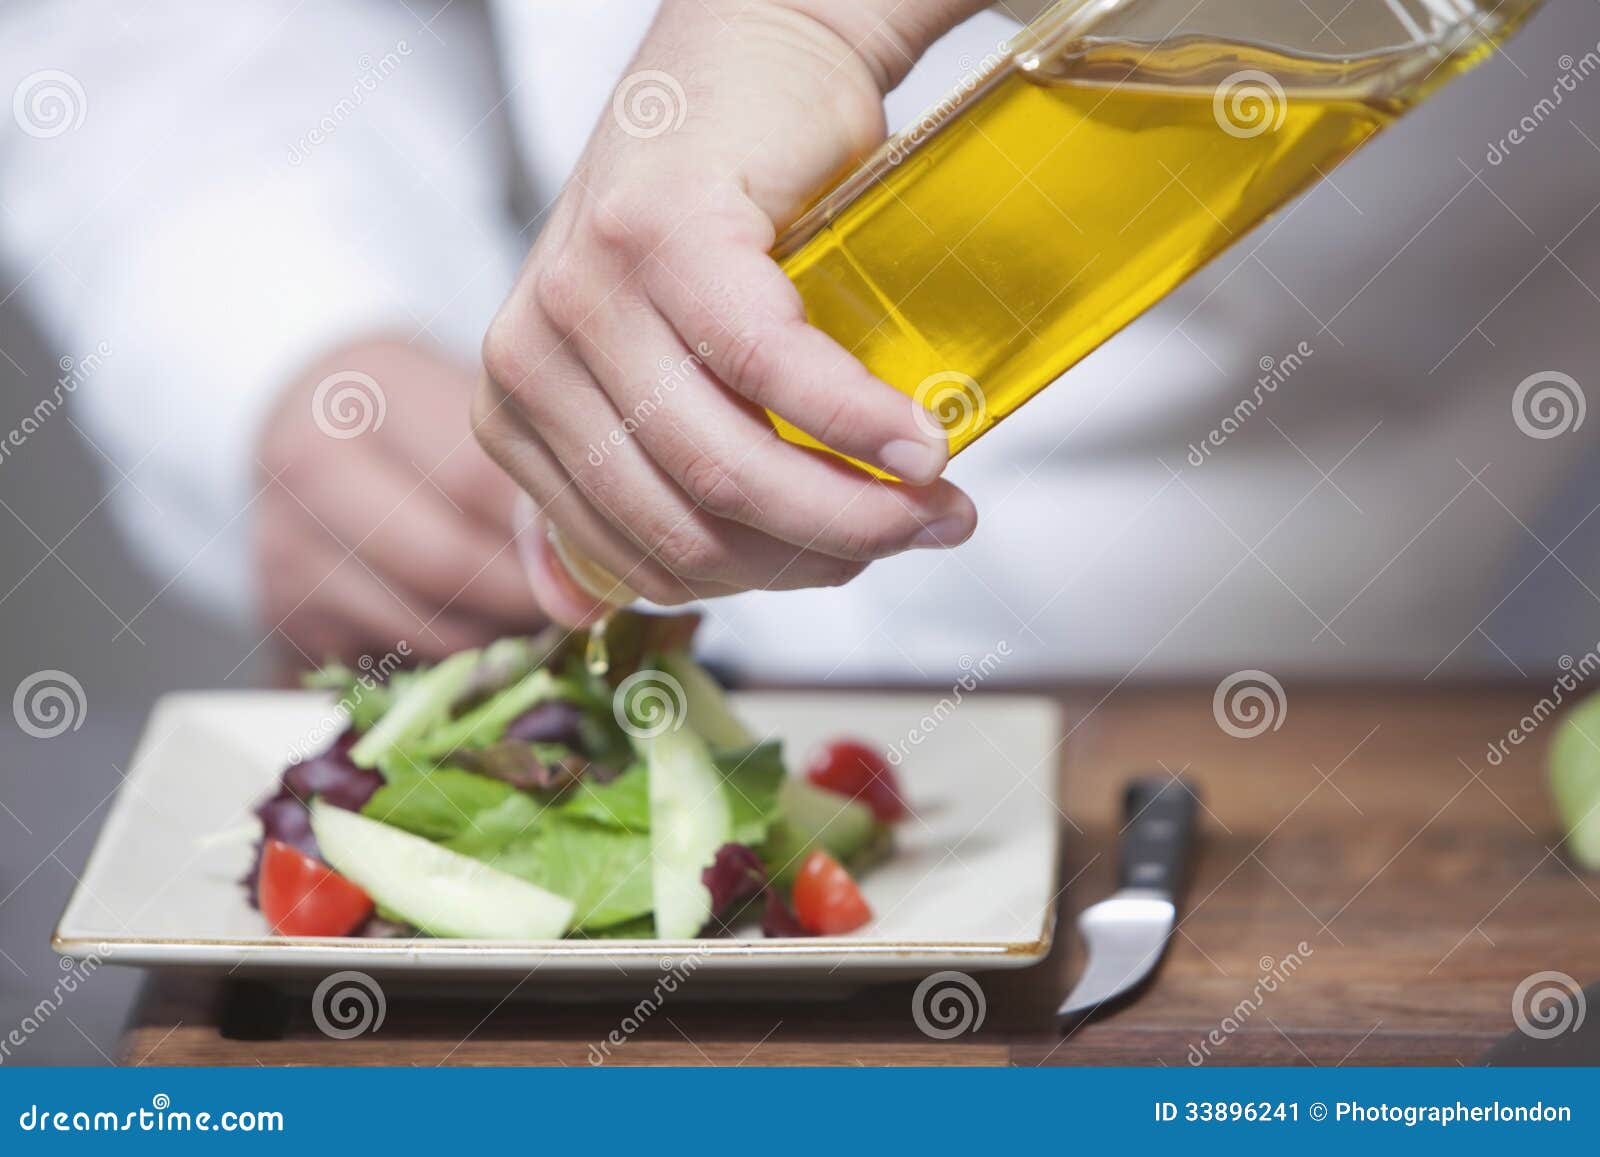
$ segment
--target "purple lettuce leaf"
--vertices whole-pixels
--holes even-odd
[[[714,934],[736,919],[745,903],[761,895],[767,884],[766,872],[762,862],[750,846],[729,842],[719,848],[712,863],[702,870],[702,882],[712,896],[712,918],[703,934]]]
[[[583,731],[585,715],[582,706],[567,700],[555,699],[541,702],[510,721],[499,740],[481,748],[461,748],[451,754],[451,763],[525,791],[560,791],[585,776],[598,783],[610,782],[621,770],[589,759]],[[553,759],[543,757],[534,744],[562,747],[566,750]]]
[[[357,768],[349,759],[347,746],[338,742],[322,752],[290,765],[282,775],[281,786],[283,791],[307,806],[313,797],[319,797],[330,804],[347,810],[358,811],[383,784],[383,776],[377,770]]]
[[[550,743],[559,744],[573,750],[583,750],[582,728],[583,710],[578,704],[562,699],[551,699],[540,703],[515,718],[506,727],[501,739],[522,741],[526,743]]]
[[[521,740],[502,740],[481,748],[459,749],[451,757],[451,763],[463,769],[507,784],[522,791],[558,791],[566,789],[587,773],[593,774],[598,768],[581,755],[569,751],[552,761],[544,760],[533,746]],[[604,782],[598,774],[595,779]]]
[[[791,938],[810,937],[814,934],[801,925],[791,909],[776,890],[769,889],[766,894],[766,903],[762,921],[762,932],[766,938]]]
[[[241,881],[252,906],[258,906],[256,892],[261,860],[266,840],[278,840],[314,858],[322,858],[311,828],[308,806],[312,797],[320,797],[332,805],[357,812],[384,782],[377,771],[357,768],[349,759],[348,752],[356,737],[354,729],[347,729],[323,751],[291,765],[284,771],[277,792],[261,802],[255,812],[262,825],[262,837],[256,841],[250,867]]]

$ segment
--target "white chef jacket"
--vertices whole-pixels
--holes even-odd
[[[1581,391],[1600,389],[1600,79],[1580,72],[1600,40],[1600,6],[1554,5],[1503,51],[1400,123],[1068,374],[953,464],[948,475],[974,495],[982,523],[966,546],[882,561],[846,589],[744,595],[712,604],[711,653],[761,676],[939,679],[980,662],[992,680],[1161,677],[1254,668],[1293,673],[1516,674],[1582,654],[1600,640],[1600,519],[1591,518],[1598,418],[1530,435],[1516,413],[1562,373]],[[171,590],[241,618],[254,606],[249,536],[258,484],[253,445],[275,390],[331,344],[379,331],[432,341],[470,359],[531,238],[509,190],[552,198],[608,104],[655,6],[650,0],[453,3],[323,0],[317,3],[52,0],[0,11],[0,94],[13,93],[13,122],[0,122],[0,253],[6,292],[23,296],[61,356],[92,367],[72,393],[90,437],[133,480],[109,500],[140,557]],[[890,124],[907,122],[1016,27],[988,11],[940,41],[888,101]],[[35,403],[31,382],[3,399],[18,417]]]

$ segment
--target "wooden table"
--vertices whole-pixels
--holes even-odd
[[[1485,753],[1544,693],[1542,689],[1311,688],[1290,684],[1283,726],[1251,740],[1230,737],[1212,719],[1211,686],[1064,693],[1069,740],[1063,751],[1063,799],[1070,823],[1063,866],[1062,918],[1052,956],[1036,969],[981,975],[988,1015],[979,1031],[945,1043],[926,1039],[911,1021],[911,985],[881,986],[838,1004],[670,1004],[612,1056],[612,1064],[1192,1064],[1473,1063],[1512,1026],[1512,993],[1525,976],[1553,968],[1592,982],[1600,965],[1600,879],[1573,871],[1557,847],[1541,766],[1550,726],[1493,767]],[[391,1000],[381,1032],[345,1043],[324,1038],[310,1021],[308,1002],[177,975],[152,979],[122,1043],[122,1060],[146,1064],[587,1064],[588,1047],[617,1024],[624,1006]],[[1071,917],[1113,886],[1119,783],[1132,772],[1185,771],[1202,786],[1208,813],[1178,933],[1154,982],[1137,1003],[1062,1037],[1050,1014],[1083,963]]]

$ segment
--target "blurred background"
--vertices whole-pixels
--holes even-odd
[[[41,669],[70,671],[83,687],[87,706],[80,729],[42,740],[23,733],[7,715],[0,738],[0,1015],[6,1029],[23,1021],[59,974],[48,936],[85,862],[153,697],[166,690],[219,684],[254,642],[245,626],[218,621],[161,592],[165,582],[136,564],[115,528],[104,498],[113,486],[130,484],[83,437],[69,408],[44,425],[0,470],[0,683],[8,700],[19,683]],[[141,975],[137,971],[108,968],[95,973],[70,1005],[50,1017],[8,1064],[105,1064]],[[62,353],[45,348],[15,294],[0,309],[0,423],[11,428],[56,381]],[[261,669],[253,662],[234,675],[234,684],[248,686]],[[20,273],[6,269],[5,286],[14,289]]]
[[[1295,635],[1278,670],[1315,676],[1539,681],[1600,640],[1600,489],[1600,417],[1551,438],[1530,437],[1513,422],[1513,390],[1530,375],[1558,370],[1591,389],[1600,373],[1600,78],[1580,74],[1558,107],[1541,108],[1563,75],[1579,73],[1600,48],[1600,3],[1556,0],[1503,52],[1366,149],[1308,195],[1257,261],[1242,244],[1090,359],[1081,371],[975,450],[991,463],[1025,459],[1041,422],[1071,425],[1078,468],[1089,471],[1078,507],[1033,506],[1026,566],[1069,569],[1087,628],[1036,636],[1040,662],[1019,664],[1015,675],[1036,682],[1050,654],[1070,655],[1063,676],[1078,681],[1192,677],[1239,668],[1277,636]],[[48,934],[87,856],[151,700],[170,688],[254,686],[271,676],[277,648],[250,620],[202,609],[181,566],[154,566],[129,546],[127,507],[143,504],[145,520],[177,515],[143,487],[145,467],[93,438],[74,399],[0,460],[0,693],[45,670],[71,673],[87,703],[78,728],[48,740],[0,730],[0,1032],[24,1018],[58,971]],[[1254,564],[1258,536],[1274,523],[1256,504],[1262,487],[1209,462],[1193,469],[1193,489],[1163,491],[1150,537],[1189,527],[1206,548],[1140,568],[1118,531],[1247,389],[1263,356],[1281,357],[1310,334],[1319,353],[1233,446],[1267,447],[1301,472],[1293,528]],[[84,350],[52,346],[31,310],[30,279],[63,258],[48,250],[34,262],[0,268],[0,432],[18,425]],[[138,974],[106,968],[7,1063],[100,1062],[110,1052]],[[471,38],[481,7],[461,0],[441,25],[438,6],[367,5],[422,45],[434,31]],[[1152,590],[1149,622],[1106,622],[1093,593],[1134,575]],[[56,66],[15,38],[0,50],[0,96],[38,69]],[[1346,261],[1352,241],[1382,223],[1403,241],[1383,263]],[[21,140],[5,117],[0,148],[0,215],[19,146],[50,148],[50,141]],[[1108,487],[1129,469],[1109,445],[1135,449],[1147,490],[1113,500]],[[270,49],[293,61],[304,18],[286,6]],[[927,65],[936,88],[971,65],[965,48],[949,48]],[[1284,589],[1300,592],[1354,644],[1335,648]],[[104,32],[127,53],[145,52],[136,11]],[[1136,638],[1135,657],[1157,639],[1171,650],[1147,666],[1119,659],[1119,632]],[[1424,648],[1390,646],[1395,621],[1425,621]],[[1003,552],[1022,537],[1002,522],[968,557]],[[1211,583],[1227,584],[1231,600],[1220,609],[1194,600]],[[1372,522],[1390,506],[1421,512],[1375,533]],[[1113,389],[1158,344],[1132,390]],[[1155,341],[1191,312],[1183,342]],[[1315,319],[1333,317],[1340,341],[1326,341]],[[1420,540],[1445,541],[1420,563]],[[170,417],[153,407],[147,422],[159,429]],[[1015,488],[1020,469],[993,484]],[[1229,336],[1251,337],[1224,353]],[[183,132],[181,120],[152,131]]]

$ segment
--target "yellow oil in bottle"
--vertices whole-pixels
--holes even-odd
[[[810,321],[852,351],[875,375],[922,401],[946,427],[953,453],[964,448],[1449,77],[1467,69],[1491,49],[1486,40],[1444,59],[1408,60],[1406,54],[1348,60],[1287,56],[1259,48],[1190,37],[1158,46],[1081,42],[1070,56],[1002,69],[964,109],[881,174],[781,261],[803,297]],[[777,419],[782,436],[815,447],[806,435]]]

